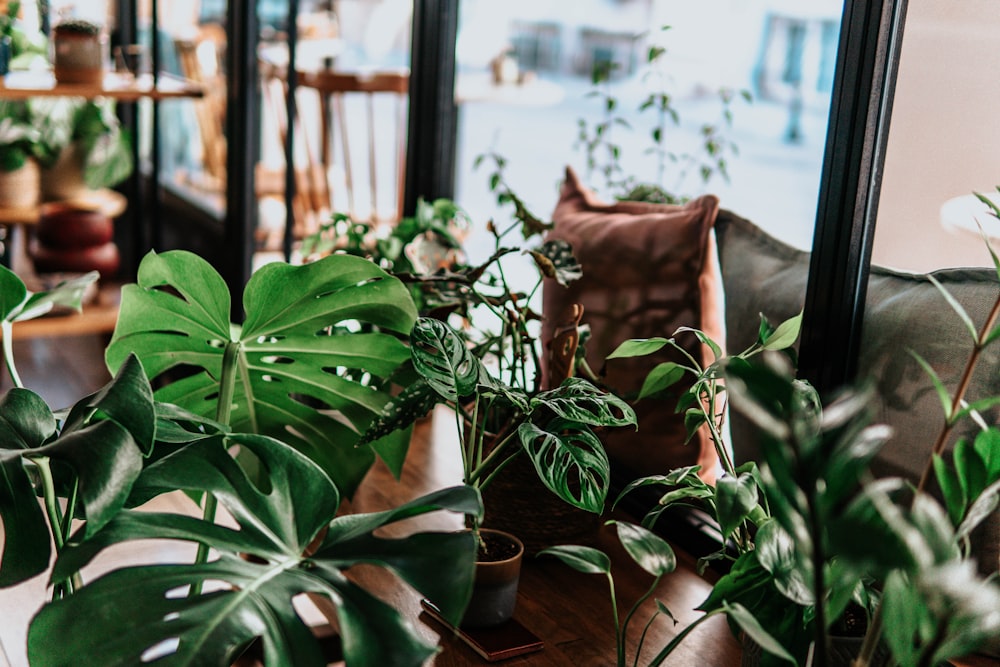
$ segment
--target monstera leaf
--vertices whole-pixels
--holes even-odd
[[[184,377],[157,390],[157,399],[214,418],[227,413],[231,430],[275,436],[302,451],[321,466],[346,495],[351,495],[378,453],[398,475],[409,439],[409,431],[392,433],[366,446],[356,447],[359,437],[390,398],[378,385],[409,357],[409,350],[394,334],[408,334],[417,316],[412,300],[403,284],[363,258],[336,254],[302,266],[274,263],[263,266],[250,279],[242,296],[246,319],[242,326],[230,323],[230,296],[224,281],[210,265],[193,253],[173,251],[145,256],[139,268],[137,284],[124,286],[119,320],[105,358],[114,369],[129,352],[137,354],[152,379],[173,370]]]
[[[375,536],[381,527],[428,512],[446,510],[475,515],[482,511],[478,492],[465,486],[445,489],[384,512],[335,517],[339,503],[338,490],[326,474],[307,457],[271,438],[252,434],[213,437],[177,451],[147,467],[135,486],[144,497],[176,489],[208,491],[218,498],[239,525],[237,530],[190,516],[133,510],[122,512],[93,537],[65,548],[54,566],[54,579],[77,570],[107,547],[128,540],[159,538],[210,544],[220,556],[202,564],[162,564],[121,568],[42,608],[29,628],[28,651],[32,666],[65,664],[66,656],[96,657],[102,665],[139,665],[157,658],[157,665],[228,665],[254,638],[262,638],[265,665],[325,665],[318,642],[293,607],[293,597],[306,593],[328,597],[336,608],[346,662],[351,665],[420,665],[435,651],[397,611],[346,577],[343,571],[361,562],[386,567],[422,594],[438,602],[450,619],[457,622],[471,593],[476,541],[470,532],[418,533],[401,538]],[[267,489],[257,486],[226,450],[234,446],[250,449],[269,471]],[[315,549],[306,550],[323,528],[328,528]],[[207,592],[191,596],[189,589],[202,583]]]
[[[99,392],[81,401],[71,410],[60,431],[56,418],[42,399],[27,389],[13,388],[0,401],[0,517],[3,521],[5,537],[0,565],[0,586],[9,586],[41,573],[48,567],[50,558],[50,533],[44,514],[35,498],[32,479],[26,466],[43,465],[55,476],[70,477],[68,483],[74,485],[86,520],[84,534],[93,533],[109,521],[124,505],[134,482],[141,470],[143,457],[152,447],[155,421],[151,389],[138,361],[130,356],[113,381]]]

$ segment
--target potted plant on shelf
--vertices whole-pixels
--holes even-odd
[[[47,200],[69,200],[86,197],[92,191],[115,186],[129,177],[134,169],[130,135],[122,128],[116,113],[115,101],[107,98],[93,99],[66,97],[45,97],[26,100],[32,120],[41,131],[42,197]]]
[[[178,252],[148,255],[140,268],[138,284],[123,297],[120,327],[108,351],[109,361],[123,359],[111,383],[65,412],[54,413],[38,395],[18,385],[0,399],[0,461],[7,483],[0,488],[0,512],[6,535],[0,567],[0,585],[14,585],[48,570],[51,541],[57,556],[50,574],[53,596],[31,621],[27,651],[32,665],[63,664],[136,664],[156,658],[175,663],[228,665],[259,639],[264,664],[326,665],[320,646],[292,603],[300,593],[324,597],[335,607],[344,658],[348,665],[421,664],[435,651],[398,612],[343,575],[354,563],[381,563],[438,604],[449,620],[458,621],[472,588],[474,539],[466,533],[422,533],[391,540],[373,533],[395,522],[439,509],[478,517],[482,507],[476,490],[463,486],[444,489],[394,509],[367,515],[337,516],[341,498],[354,478],[338,470],[347,483],[339,485],[321,467],[339,461],[349,468],[355,440],[318,442],[319,428],[330,425],[308,401],[310,381],[345,389],[326,405],[361,423],[381,399],[374,389],[345,390],[368,363],[386,352],[389,334],[374,336],[332,330],[349,319],[374,319],[386,326],[414,317],[403,286],[367,261],[338,256],[303,267],[281,266],[257,273],[247,288],[248,321],[241,331],[258,333],[251,341],[240,337],[240,326],[230,325],[228,294],[214,270],[193,254]],[[116,543],[159,538],[198,546],[192,563],[126,564],[88,582],[85,567]],[[41,312],[57,296],[30,294],[15,273],[0,268],[0,300],[6,360],[16,384],[20,384],[8,346],[11,323]],[[159,371],[172,365],[163,356],[211,368],[166,386],[209,417],[158,399],[143,364]],[[177,491],[227,509],[227,522],[216,522],[214,510],[199,518],[192,512],[158,512],[155,499]],[[301,290],[306,305],[292,318],[271,295]],[[299,428],[296,447],[262,433],[280,431],[286,437]],[[159,331],[137,331],[142,320],[158,323]],[[257,432],[240,432],[252,412]],[[261,382],[283,383],[284,402],[278,388],[263,389]],[[284,410],[287,428],[279,429],[277,411]],[[266,378],[256,374],[264,364],[272,370]],[[349,370],[341,362],[348,356],[356,360]]]
[[[0,100],[0,206],[7,208],[24,209],[34,207],[39,202],[40,170],[38,159],[44,154],[40,147],[40,132],[25,104],[20,102],[8,100]]]
[[[723,613],[745,638],[744,664],[851,665],[859,667],[881,664],[890,652],[897,664],[932,665],[987,647],[1000,631],[1000,585],[978,574],[967,544],[970,532],[996,508],[1000,487],[1000,463],[996,457],[1000,429],[981,420],[977,413],[1000,400],[993,397],[966,404],[961,385],[952,396],[924,361],[947,415],[938,443],[943,444],[959,420],[976,419],[982,428],[975,440],[960,440],[950,458],[936,447],[927,460],[927,472],[917,487],[897,478],[875,479],[869,465],[888,435],[887,427],[871,424],[871,390],[851,390],[824,407],[810,385],[794,377],[791,355],[782,355],[797,337],[799,317],[773,328],[762,320],[758,341],[746,351],[725,358],[712,340],[701,338],[716,353],[716,362],[704,369],[692,358],[689,365],[661,365],[650,372],[643,392],[656,393],[690,372],[696,380],[677,405],[688,414],[691,428],[709,428],[726,472],[712,489],[688,467],[636,480],[622,494],[646,487],[664,487],[665,493],[643,521],[648,528],[672,505],[694,505],[709,509],[725,541],[714,557],[732,562],[699,609],[706,613],[658,652],[649,664],[660,665],[689,632],[709,617]],[[722,438],[723,394],[764,433],[763,460],[734,468]],[[956,300],[937,285],[969,330],[973,343],[965,375],[969,377],[984,348],[997,340],[995,316],[1000,310],[1000,297],[990,319],[978,330]],[[633,528],[618,532],[627,552],[639,562],[668,558],[669,545]],[[583,572],[601,572],[602,554],[588,547],[566,546],[549,551]],[[643,355],[673,343],[673,339],[628,340],[611,357]],[[933,475],[943,492],[943,503],[928,494],[926,483]],[[862,631],[849,638],[843,635],[851,623]]]

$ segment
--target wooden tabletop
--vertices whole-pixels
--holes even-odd
[[[607,578],[579,573],[550,557],[528,558],[523,565],[515,618],[546,644],[541,652],[505,660],[502,665],[525,665],[579,667],[587,665],[604,666],[615,664],[615,643]],[[439,411],[433,419],[420,423],[416,428],[400,481],[395,480],[382,464],[375,465],[349,506],[352,511],[375,511],[395,506],[432,490],[460,482],[461,464],[450,416]],[[702,614],[693,610],[709,593],[712,581],[697,574],[693,557],[678,551],[678,570],[662,579],[654,596],[639,609],[628,633],[628,653],[631,663],[641,630],[655,608],[655,598],[665,603],[679,621],[677,625],[660,615],[649,628],[639,665],[647,662],[683,628]],[[400,585],[383,571],[373,568],[358,571],[354,575],[417,622],[420,632],[443,649],[429,664],[445,667],[487,664],[472,649],[422,611],[418,595]],[[707,621],[687,638],[665,664],[686,665],[739,666],[741,647],[722,616]],[[628,606],[652,584],[652,577],[633,564],[619,547],[612,528],[604,527],[598,537],[598,546],[612,556],[619,606]],[[460,527],[456,516],[432,516],[421,519],[423,528],[442,529]]]

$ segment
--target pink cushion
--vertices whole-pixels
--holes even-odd
[[[700,329],[722,344],[721,292],[712,228],[720,205],[717,198],[708,194],[680,206],[631,202],[604,203],[583,185],[569,167],[553,217],[555,227],[547,238],[569,241],[584,275],[566,288],[547,280],[543,301],[543,340],[550,340],[554,327],[574,302],[584,306],[582,322],[590,326],[592,336],[586,344],[586,359],[595,371],[603,367],[606,356],[628,338],[670,337],[681,325]],[[639,416],[639,430],[619,429],[603,435],[617,477],[665,473],[677,466],[700,464],[704,479],[713,480],[717,456],[704,428],[687,445],[683,416],[675,414],[675,395],[690,385],[686,378],[683,387],[678,384],[671,397],[647,399],[633,403]],[[676,352],[627,360],[612,360],[603,371],[606,384],[625,398],[634,399],[647,372],[657,363],[667,360],[684,361]],[[707,365],[713,360],[712,354],[688,332],[677,337],[686,350]]]

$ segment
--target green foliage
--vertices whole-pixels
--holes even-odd
[[[137,283],[123,287],[121,313],[105,357],[113,369],[131,352],[139,357],[151,378],[170,378],[170,371],[187,373],[157,391],[158,400],[173,403],[202,416],[216,418],[220,392],[229,387],[232,399],[223,405],[233,430],[274,436],[299,449],[325,469],[344,494],[350,496],[378,454],[398,472],[408,444],[409,432],[399,432],[362,447],[357,446],[360,435],[389,400],[387,389],[379,387],[377,379],[387,379],[410,355],[396,334],[408,333],[417,313],[404,285],[365,259],[340,254],[298,267],[280,263],[267,264],[252,276],[242,295],[246,318],[241,327],[230,322],[230,294],[218,273],[200,257],[180,250],[146,255],[139,267]],[[362,324],[377,329],[360,331]]]
[[[0,586],[10,586],[47,571],[54,546],[57,556],[49,578],[53,595],[31,621],[27,648],[31,664],[132,665],[152,661],[167,665],[231,665],[253,640],[260,638],[265,665],[325,665],[316,639],[292,604],[302,593],[326,598],[336,609],[344,654],[349,665],[421,665],[436,651],[400,613],[344,574],[359,563],[386,568],[438,606],[449,620],[457,623],[471,594],[476,543],[468,532],[412,533],[400,538],[386,537],[382,529],[410,518],[441,510],[477,517],[483,513],[479,491],[467,486],[444,489],[383,512],[337,516],[342,491],[315,461],[283,442],[263,434],[232,432],[229,423],[231,400],[243,400],[254,384],[243,376],[244,390],[229,394],[240,332],[254,331],[256,343],[285,341],[286,362],[302,364],[297,373],[275,367],[270,381],[300,381],[309,367],[298,356],[341,366],[365,353],[386,357],[379,346],[349,344],[354,333],[330,334],[360,315],[388,330],[404,328],[416,316],[401,286],[365,260],[349,258],[320,263],[305,271],[272,270],[261,272],[244,294],[249,318],[242,329],[229,323],[229,296],[217,275],[202,261],[186,252],[147,256],[135,294],[121,305],[122,322],[107,358],[122,360],[112,382],[66,411],[55,413],[34,393],[17,385],[0,399],[0,518],[5,536],[0,562]],[[156,403],[139,355],[162,371],[182,363],[216,375],[217,422],[173,403]],[[128,564],[85,584],[80,569],[101,559],[107,549],[142,540],[174,540],[199,546],[193,564]],[[79,304],[80,293],[92,276],[48,293],[30,294],[19,277],[0,269],[0,312],[5,344],[13,322],[44,314],[53,304]],[[154,511],[144,503],[177,490],[206,500],[205,518]],[[320,330],[336,355],[330,359],[305,341]],[[220,502],[236,525],[215,523],[211,500]],[[261,361],[248,352],[243,363]],[[152,329],[137,324],[147,316]]]
[[[576,146],[585,152],[588,178],[597,172],[604,181],[604,187],[619,199],[669,204],[683,203],[691,197],[685,190],[693,173],[703,185],[717,175],[728,181],[728,164],[730,156],[738,154],[738,146],[726,135],[733,122],[733,105],[737,100],[752,101],[749,92],[722,88],[716,92],[721,109],[718,122],[700,124],[698,149],[694,151],[680,151],[671,147],[670,131],[681,126],[681,115],[675,103],[676,95],[670,90],[671,82],[665,67],[666,48],[655,45],[647,50],[641,81],[651,86],[651,90],[635,109],[636,114],[653,113],[655,120],[649,132],[650,145],[645,152],[656,157],[656,178],[650,182],[641,181],[626,173],[621,163],[623,147],[618,137],[620,133],[633,131],[634,120],[623,112],[621,102],[613,90],[614,74],[621,66],[604,60],[595,62],[591,78],[593,88],[586,97],[596,100],[603,116],[592,124],[585,119],[579,119]],[[663,26],[662,31],[668,31],[670,26]],[[669,171],[672,182],[667,185]]]
[[[418,200],[415,214],[401,220],[385,233],[376,224],[355,221],[343,213],[335,213],[329,221],[322,224],[317,232],[302,240],[301,251],[304,257],[314,259],[333,253],[348,254],[366,258],[405,281],[420,313],[425,314],[450,307],[454,299],[449,295],[448,282],[443,274],[465,263],[466,259],[462,244],[471,224],[468,214],[451,200],[442,198],[429,203],[422,199]],[[414,280],[414,276],[429,276],[433,274],[442,275],[442,280]]]
[[[554,556],[563,563],[584,574],[602,574],[607,578],[611,602],[616,641],[617,667],[625,667],[627,660],[625,639],[629,624],[643,603],[651,597],[662,577],[674,571],[676,567],[676,557],[669,544],[650,530],[628,522],[612,521],[608,524],[615,526],[618,539],[630,559],[654,578],[650,586],[621,617],[610,559],[604,552],[592,547],[579,545],[559,545],[542,550],[537,556]],[[670,609],[656,599],[656,608],[644,626],[648,627],[661,614],[673,619]],[[643,647],[644,631],[636,649],[635,665]]]
[[[29,656],[33,665],[61,664],[65,655],[100,656],[101,664],[129,665],[142,663],[150,653],[160,655],[163,664],[230,664],[255,637],[262,637],[265,664],[325,665],[318,642],[291,605],[294,597],[305,592],[328,598],[338,609],[345,658],[350,665],[420,664],[435,651],[397,611],[345,577],[343,571],[360,562],[391,568],[404,581],[434,600],[449,618],[456,621],[470,596],[475,544],[469,533],[421,533],[402,538],[378,537],[375,532],[398,521],[436,510],[477,513],[480,505],[475,491],[464,487],[446,489],[386,512],[335,517],[340,500],[335,486],[317,466],[296,451],[264,436],[233,435],[212,438],[169,455],[145,469],[135,485],[143,498],[178,489],[213,492],[235,519],[237,530],[189,516],[142,511],[121,512],[90,540],[70,543],[55,565],[54,579],[77,570],[108,547],[132,540],[164,538],[212,545],[220,556],[207,563],[122,567],[94,581],[71,596],[46,606],[33,621],[29,633]],[[267,489],[257,487],[225,449],[233,445],[251,449],[269,472]],[[182,594],[194,582],[226,583],[225,588],[200,595]],[[318,536],[320,544],[307,552],[307,548]]]
[[[635,424],[635,414],[629,405],[617,396],[601,391],[582,378],[569,378],[559,387],[532,395],[520,387],[506,384],[491,373],[462,337],[446,323],[429,318],[419,318],[411,333],[411,353],[414,365],[421,377],[417,384],[427,386],[437,394],[437,402],[445,402],[454,408],[463,451],[463,481],[482,490],[510,458],[524,452],[529,456],[540,478],[547,488],[571,505],[596,513],[602,512],[610,483],[610,465],[602,445],[592,427],[616,427]],[[416,405],[426,406],[427,394],[423,389],[405,392],[391,402],[367,438],[409,424]],[[506,419],[501,440],[488,452],[482,449],[490,411],[501,411]]]

